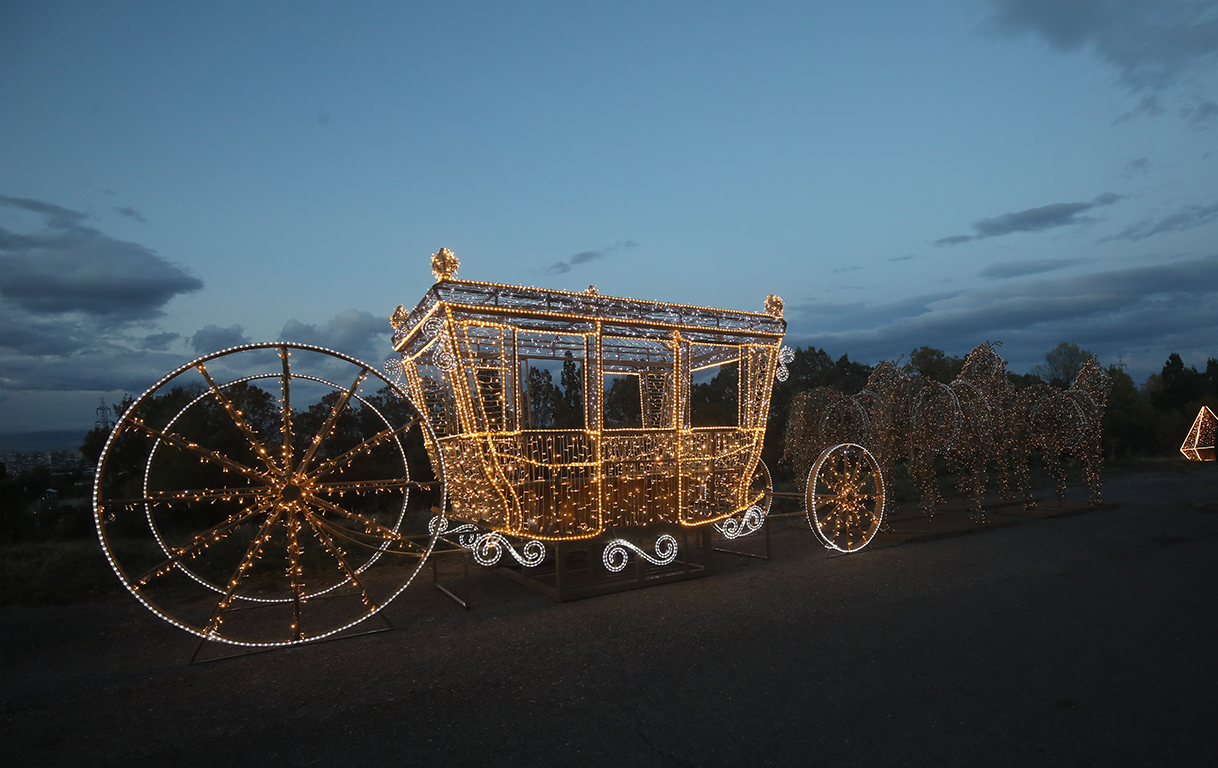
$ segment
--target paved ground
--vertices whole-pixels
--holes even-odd
[[[3,747],[7,765],[578,765],[1008,765],[1203,765],[1218,751],[1218,513],[1194,505],[1218,498],[1218,467],[1193,465],[1186,470],[1111,479],[1105,493],[1120,508],[1027,523],[973,535],[914,544],[883,543],[858,555],[828,557],[805,529],[778,530],[771,562],[723,557],[711,578],[558,605],[489,571],[473,578],[474,611],[461,611],[433,590],[413,588],[388,610],[397,631],[207,664],[187,665],[195,643],[127,599],[67,608],[5,610],[2,623]]]

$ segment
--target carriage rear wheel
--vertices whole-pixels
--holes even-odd
[[[431,464],[436,439],[425,419],[401,390],[371,366],[324,348],[282,342],[239,346],[199,358],[170,373],[125,409],[102,451],[93,487],[95,522],[107,559],[128,590],[159,617],[204,639],[246,646],[288,646],[335,635],[374,615],[412,582],[436,543],[427,529],[432,507],[444,508],[443,468]]]
[[[825,449],[809,472],[805,496],[806,509],[811,528],[826,547],[845,552],[860,550],[870,542],[883,523],[885,487],[878,462],[866,448],[852,443],[844,443]]]

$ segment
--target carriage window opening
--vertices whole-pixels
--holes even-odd
[[[640,378],[637,374],[613,373],[604,375],[603,400],[603,416],[605,429],[643,428],[643,415]]]
[[[524,384],[524,408],[528,429],[585,429],[583,386],[583,361],[578,359],[569,349],[558,359],[528,358],[522,361]]]
[[[691,372],[690,401],[690,422],[692,427],[738,426],[739,416],[739,363],[734,361],[725,364],[698,369]]]

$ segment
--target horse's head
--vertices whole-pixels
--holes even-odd
[[[1069,389],[1070,392],[1085,394],[1089,405],[1100,408],[1105,407],[1107,399],[1111,386],[1111,376],[1093,359],[1089,359],[1084,364]]]

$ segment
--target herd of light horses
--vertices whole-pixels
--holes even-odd
[[[885,361],[875,368],[862,391],[852,397],[824,386],[805,391],[794,397],[787,428],[783,461],[790,465],[798,478],[804,478],[823,449],[841,443],[857,443],[873,453],[885,478],[890,478],[899,461],[907,462],[909,477],[920,493],[919,509],[929,518],[944,501],[936,465],[957,478],[957,491],[968,500],[973,520],[985,522],[984,499],[992,481],[996,481],[998,498],[1010,500],[1021,498],[1026,508],[1035,506],[1030,485],[1029,462],[1036,451],[1055,483],[1058,500],[1064,502],[1067,483],[1067,457],[1077,458],[1093,504],[1101,503],[1100,471],[1102,422],[1110,385],[1108,373],[1090,359],[1067,389],[1040,383],[1017,389],[1007,378],[1005,361],[988,341],[970,351],[958,376],[948,385]]]

